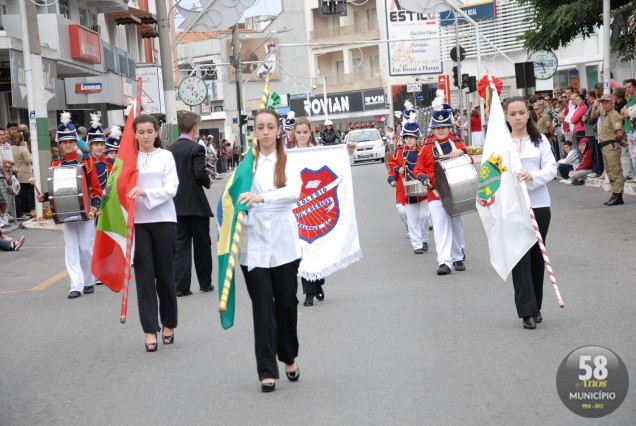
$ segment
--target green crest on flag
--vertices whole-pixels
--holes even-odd
[[[494,197],[501,184],[501,174],[507,170],[503,164],[501,155],[496,155],[493,153],[483,164],[481,168],[477,194],[480,199],[486,201]]]

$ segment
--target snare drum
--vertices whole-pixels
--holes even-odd
[[[469,156],[465,154],[455,158],[436,161],[435,166],[435,177],[437,190],[444,208],[449,216],[454,217],[476,211],[476,197],[478,185],[478,179],[476,170]]]
[[[404,180],[404,187],[405,193],[407,197],[423,197],[427,195],[427,187],[418,180]]]
[[[55,223],[66,223],[89,220],[88,214],[91,204],[91,197],[84,168],[81,164],[77,165],[50,167],[48,181],[50,205]]]

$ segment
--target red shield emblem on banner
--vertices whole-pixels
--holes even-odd
[[[316,171],[305,168],[301,173],[302,183],[301,195],[293,210],[298,223],[299,235],[302,240],[310,243],[326,235],[333,230],[338,221],[340,213],[337,192],[337,188],[342,180],[342,176],[338,176],[326,166]]]

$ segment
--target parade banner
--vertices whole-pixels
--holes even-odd
[[[362,255],[358,235],[350,161],[346,145],[339,145],[288,150],[288,163],[297,168],[302,180],[301,194],[297,202],[293,204],[292,208],[297,220],[302,249],[302,257],[298,274],[305,279],[312,280],[323,278],[361,259]]]
[[[506,124],[503,110],[496,90],[491,90],[492,104],[487,134],[483,149],[482,160],[476,204],[488,241],[491,264],[502,279],[506,280],[515,265],[537,241],[532,221],[528,213],[530,208],[524,186],[518,181],[516,174],[522,167],[518,153]]]

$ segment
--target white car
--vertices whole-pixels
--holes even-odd
[[[351,130],[346,136],[345,143],[351,141],[356,143],[356,149],[354,153],[354,162],[377,160],[384,163],[385,151],[385,145],[380,134],[377,129],[371,128],[369,129]]]

